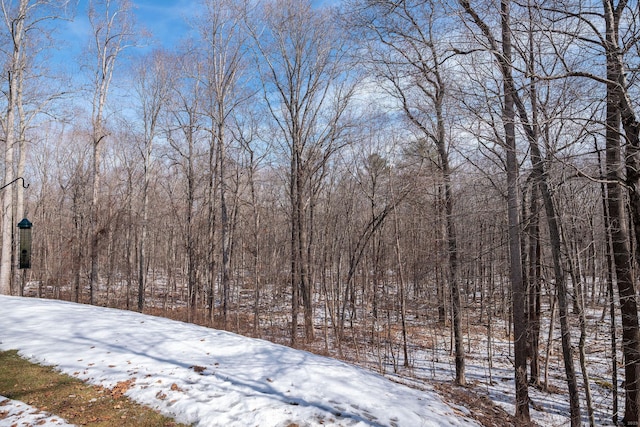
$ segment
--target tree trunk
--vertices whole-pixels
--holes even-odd
[[[309,199],[310,199],[308,211],[309,211],[309,217],[303,229],[305,231],[301,240],[304,244],[303,248],[303,265],[302,298],[304,314],[305,338],[307,342],[313,342],[315,335],[313,319],[313,286],[312,265],[311,261],[312,257],[312,248],[314,236],[315,220],[314,216],[315,202],[315,195],[312,189]]]
[[[540,386],[539,346],[540,326],[541,300],[541,264],[540,233],[538,207],[538,186],[534,183],[531,188],[530,213],[528,229],[529,241],[529,272],[528,277],[529,283],[528,306],[528,311],[530,358],[530,383],[536,387]]]
[[[90,215],[90,245],[89,249],[90,255],[89,299],[89,304],[95,305],[96,299],[96,295],[99,280],[98,273],[99,275],[98,245],[100,238],[100,230],[98,224],[98,209],[100,181],[100,167],[102,151],[102,143],[104,135],[95,134],[93,142],[92,171],[92,193]],[[97,121],[101,123],[102,117]],[[97,125],[100,129],[102,125]]]
[[[145,150],[143,188],[142,203],[142,220],[139,245],[138,250],[138,288],[137,309],[140,313],[144,311],[146,280],[146,266],[147,262],[146,258],[147,234],[147,225],[149,218],[148,208],[149,202],[149,197],[148,193],[150,181],[150,169],[151,141],[148,140]]]
[[[551,294],[551,304],[550,313],[549,328],[547,338],[546,353],[545,357],[544,382],[544,386],[543,390],[547,392],[549,391],[549,369],[550,357],[553,352],[553,335],[555,319],[556,308],[556,304],[557,298],[555,294]]]
[[[515,100],[516,94],[512,74],[512,53],[510,19],[510,0],[501,0],[501,48],[488,26],[471,6],[469,0],[459,0],[460,4],[489,42],[496,60],[500,67],[503,80],[503,97],[502,118],[504,129],[504,147],[506,154],[508,235],[510,278],[512,289],[512,302],[514,337],[516,406],[515,415],[518,424],[528,424],[530,420],[528,387],[527,382],[527,339],[526,292],[523,279],[519,212],[518,181],[518,164],[515,129]]]
[[[444,128],[442,131],[442,142],[437,144],[440,155],[440,159],[444,183],[444,199],[448,255],[449,281],[452,303],[452,316],[454,336],[456,379],[456,383],[462,386],[466,385],[465,366],[465,352],[463,342],[464,338],[462,334],[461,321],[462,316],[461,309],[461,302],[458,275],[457,241],[455,228],[453,202],[454,200],[451,187],[451,176],[449,166],[448,157],[444,143]]]
[[[585,348],[587,337],[585,307],[584,287],[581,282],[580,262],[577,245],[575,242],[565,244],[567,249],[570,275],[574,286],[575,295],[574,299],[575,303],[575,308],[577,312],[580,330],[580,335],[578,345],[580,365],[582,371],[583,383],[583,389],[589,422],[591,427],[595,425],[590,385],[586,359]],[[567,241],[565,236],[565,243]]]
[[[3,190],[2,199],[2,245],[0,259],[0,293],[4,295],[12,295],[11,277],[12,266],[13,228],[14,219],[13,214],[13,189],[9,186]],[[14,100],[10,99],[7,107],[6,120],[7,129],[5,147],[5,177],[4,184],[7,185],[14,180],[14,156],[15,134],[14,130],[15,122]],[[12,88],[9,89],[11,94]]]
[[[610,219],[607,202],[608,198],[606,190],[605,183],[601,181],[600,185],[602,209],[604,219],[605,237],[605,246],[606,276],[608,304],[610,325],[612,381],[612,421],[614,425],[618,425],[619,412],[618,405],[618,377],[617,373],[618,369],[617,362],[617,338],[615,308],[614,281],[613,275],[614,271],[612,256],[612,243]],[[596,141],[595,150],[598,155],[598,162],[600,166],[601,174],[603,176],[601,156]],[[603,321],[605,313],[603,312]]]
[[[298,195],[299,177],[297,172],[299,168],[298,163],[299,162],[297,149],[293,149],[291,155],[290,180],[290,185],[291,217],[291,232],[290,243],[291,265],[291,318],[291,347],[297,346],[297,332],[299,305],[300,273],[300,253],[298,247],[298,241],[300,234],[298,229],[300,226],[298,219],[300,215],[300,211],[301,207],[298,202]]]
[[[226,185],[227,187],[225,172],[226,158],[226,145],[223,125],[221,122],[217,127],[218,161],[218,167],[220,191],[221,226],[222,274],[222,279],[221,284],[223,295],[223,323],[225,328],[227,327],[230,295],[230,277],[229,273],[230,265],[230,240],[229,219],[227,202]],[[219,117],[224,117],[224,111],[219,111]],[[217,106],[222,110],[222,106]]]
[[[111,0],[107,0],[97,6],[102,9],[98,11],[91,6],[88,10],[88,16],[92,31],[95,65],[93,78],[92,121],[92,161],[91,165],[92,183],[92,192],[90,218],[90,273],[89,282],[90,304],[95,304],[97,287],[99,282],[99,242],[103,233],[98,223],[98,215],[101,179],[101,164],[104,145],[107,136],[104,114],[110,85],[113,75],[116,59],[121,51],[127,47],[126,39],[132,32],[130,20],[131,12],[130,5],[126,2],[119,3],[116,7],[112,7]]]
[[[571,426],[577,427],[581,425],[580,403],[577,380],[572,353],[570,329],[568,317],[567,286],[562,264],[561,235],[559,219],[551,192],[549,188],[548,177],[538,141],[537,108],[538,110],[537,89],[535,81],[530,82],[530,93],[532,116],[532,120],[529,119],[525,106],[516,89],[512,76],[512,69],[509,63],[506,75],[506,80],[513,94],[515,106],[519,114],[531,151],[531,159],[533,170],[534,181],[539,187],[542,197],[546,214],[553,261],[553,268],[556,285],[558,289],[557,293],[562,345],[566,379],[569,393]],[[535,75],[534,65],[534,49],[532,36],[530,38],[530,55],[528,68],[531,75]]]
[[[508,192],[507,197],[510,268],[510,276],[512,288],[512,299],[514,335],[515,375],[516,401],[515,419],[522,424],[530,423],[528,386],[527,385],[527,346],[526,333],[527,329],[525,289],[522,270],[520,223],[519,219],[518,192],[518,166],[515,127],[514,87],[509,78],[511,74],[510,64],[511,56],[510,15],[510,0],[501,0],[502,52],[507,63],[503,64],[503,75],[504,103],[502,115],[505,135],[506,167]]]
[[[637,425],[640,418],[640,357],[639,324],[635,285],[633,279],[629,238],[625,222],[624,199],[620,183],[624,182],[623,173],[623,164],[621,160],[621,137],[620,133],[621,119],[621,105],[623,94],[619,83],[622,79],[620,65],[620,51],[617,43],[618,25],[612,0],[604,0],[605,18],[606,25],[607,59],[606,137],[607,203],[610,221],[613,254],[617,280],[623,331],[622,344],[625,362],[625,413],[623,421],[626,425]]]
[[[12,42],[10,47],[12,52],[9,60],[7,73],[8,83],[7,103],[6,108],[4,130],[5,155],[4,160],[5,164],[4,185],[12,183],[15,178],[15,147],[20,135],[16,133],[16,129],[22,127],[21,122],[16,127],[16,115],[20,112],[22,97],[22,81],[24,77],[25,61],[25,22],[28,5],[28,1],[20,0],[17,16],[13,17],[4,15],[4,20],[12,23],[8,29]],[[17,221],[14,216],[14,188],[10,186],[3,189],[2,200],[2,246],[0,252],[0,294],[7,295],[12,295],[13,244],[14,228]],[[18,114],[18,121],[23,118]]]

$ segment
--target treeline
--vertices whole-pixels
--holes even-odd
[[[584,414],[594,424],[585,354],[587,307],[611,307],[614,384],[616,347],[624,353],[625,423],[633,426],[640,417],[640,350],[636,281],[640,252],[638,57],[640,32],[636,1],[569,2],[344,0],[333,7],[315,7],[307,0],[247,1],[201,0],[189,25],[190,35],[173,47],[152,48],[154,39],[136,24],[134,6],[126,0],[92,0],[74,18],[88,25],[77,75],[65,80],[52,54],[59,28],[75,15],[67,1],[3,0],[2,115],[4,184],[23,176],[30,186],[13,185],[4,189],[0,289],[3,294],[30,294],[145,311],[183,313],[186,320],[263,336],[279,331],[294,346],[321,340],[329,351],[351,344],[356,324],[378,341],[383,329],[403,343],[399,362],[409,366],[410,325],[451,322],[457,384],[466,384],[463,318],[471,309],[480,325],[499,315],[513,325],[518,422],[529,421],[528,385],[544,386],[540,368],[541,317],[558,309],[572,425],[580,425]],[[32,269],[16,269],[16,223],[26,215],[34,224]],[[622,319],[623,338],[616,337],[615,318]],[[570,334],[577,323],[581,336]]]

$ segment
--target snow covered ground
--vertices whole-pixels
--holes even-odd
[[[53,300],[0,296],[0,350],[18,349],[21,356],[42,364],[57,366],[60,371],[95,384],[111,388],[123,381],[135,380],[126,395],[132,399],[155,409],[180,422],[202,426],[286,426],[293,423],[303,426],[323,425],[348,426],[478,426],[465,415],[465,409],[447,404],[434,392],[418,390],[398,384],[372,372],[331,359],[267,342],[198,326],[130,312]],[[0,421],[0,426],[12,426],[19,417],[21,425],[68,425],[57,417],[42,419],[43,415],[23,404],[0,397],[0,412],[8,411],[10,415]]]
[[[8,399],[0,396],[0,414],[4,414],[0,419],[0,426],[18,426],[25,427],[29,426],[60,427],[72,426],[59,417],[41,411],[28,405],[23,402]]]

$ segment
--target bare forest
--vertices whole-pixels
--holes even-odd
[[[60,299],[145,312],[258,337],[359,363],[413,385],[426,380],[465,403],[464,393],[493,397],[492,387],[509,380],[511,410],[500,418],[521,426],[537,420],[535,413],[554,410],[543,402],[566,401],[566,423],[638,425],[640,418],[640,338],[637,279],[640,268],[640,11],[639,1],[391,0],[344,0],[319,4],[310,0],[200,0],[184,11],[180,40],[169,45],[137,20],[138,2],[127,0],[0,0],[0,57],[3,67],[0,102],[1,208],[0,294]],[[34,224],[30,269],[18,269],[18,223],[24,217]],[[80,28],[71,46],[63,30],[77,23]],[[502,425],[496,417],[485,425]]]

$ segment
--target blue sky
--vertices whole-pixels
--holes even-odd
[[[138,50],[138,53],[151,48],[163,47],[171,49],[189,36],[191,31],[195,31],[191,25],[198,14],[199,5],[202,0],[132,0],[137,25],[150,33],[151,37],[142,44],[148,49]],[[79,0],[74,20],[65,21],[56,21],[52,24],[57,27],[57,37],[60,41],[57,52],[52,52],[52,65],[67,74],[72,75],[80,73],[81,61],[80,56],[85,50],[91,39],[91,30],[86,11],[88,0]],[[340,0],[312,0],[312,4],[317,7],[339,4]]]
[[[138,22],[142,24],[153,33],[154,38],[164,45],[169,46],[174,44],[188,33],[189,29],[187,22],[196,15],[199,2],[198,0],[132,0],[136,7],[135,12],[137,16]],[[312,4],[316,7],[339,4],[339,0],[312,0]]]
[[[187,37],[192,29],[189,24],[197,14],[199,0],[132,0],[137,22],[152,34],[152,40],[156,47],[162,46],[170,48],[174,46],[181,40]],[[89,40],[90,29],[88,19],[86,15],[86,6],[89,0],[80,0],[74,21],[67,21],[61,28],[62,38],[68,41],[69,47],[66,53],[80,52]],[[339,0],[312,0],[313,5],[317,7],[339,4]]]
[[[137,21],[152,33],[153,39],[162,45],[168,47],[175,45],[178,41],[188,35],[190,29],[188,25],[189,19],[197,14],[197,6],[198,2],[191,0],[134,0],[135,10]]]
[[[137,23],[152,33],[152,37],[157,43],[170,47],[187,35],[190,29],[187,23],[190,17],[196,13],[196,6],[198,2],[193,0],[132,0]],[[86,12],[87,0],[80,0],[74,21],[69,21],[62,31],[63,38],[70,41],[74,49],[81,49],[76,44],[86,43],[90,34],[90,29]]]
[[[172,48],[181,40],[187,37],[191,29],[188,23],[196,11],[197,0],[132,0],[137,25],[152,33],[148,42],[151,47],[163,47]],[[80,66],[80,56],[91,40],[91,30],[86,10],[88,0],[79,0],[74,19],[66,21],[57,21],[53,23],[57,28],[57,37],[60,41],[58,52],[52,52],[52,59],[53,63],[65,69],[68,74],[78,74]]]

